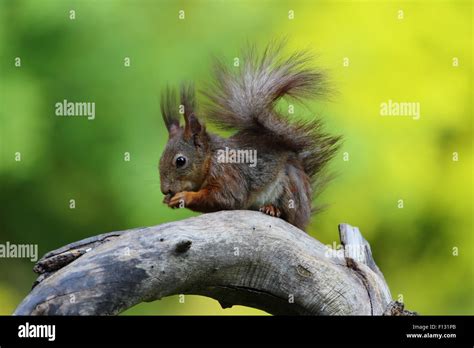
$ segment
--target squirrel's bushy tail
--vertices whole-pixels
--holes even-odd
[[[289,120],[276,110],[276,103],[282,97],[287,96],[301,100],[325,95],[326,91],[323,73],[308,67],[311,56],[305,51],[297,52],[287,58],[280,58],[280,52],[284,46],[283,42],[270,44],[262,54],[258,54],[255,47],[249,47],[243,54],[241,67],[229,67],[221,62],[217,62],[215,72],[216,78],[214,83],[205,93],[210,101],[207,111],[207,115],[215,124],[227,130],[231,129],[246,132],[254,132],[258,130],[263,135],[268,133],[276,143],[296,152],[300,157],[306,173],[312,178],[322,169],[324,165],[334,154],[337,149],[339,138],[323,133],[320,119],[313,119],[308,121],[298,120]]]

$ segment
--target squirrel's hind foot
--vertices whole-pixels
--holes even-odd
[[[280,217],[281,215],[281,211],[276,207],[270,204],[266,205],[265,205],[260,208],[259,211],[265,214],[275,217]]]

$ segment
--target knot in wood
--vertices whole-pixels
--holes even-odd
[[[191,246],[192,242],[188,240],[184,240],[186,241],[181,241],[176,244],[175,251],[178,253],[183,253],[189,250]]]

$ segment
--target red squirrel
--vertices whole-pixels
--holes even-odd
[[[311,56],[305,51],[299,51],[286,58],[281,57],[282,44],[270,45],[259,55],[255,48],[250,48],[244,53],[242,67],[229,67],[221,62],[215,62],[215,80],[204,93],[208,100],[204,115],[214,124],[225,130],[235,132],[226,138],[207,132],[201,116],[196,109],[194,88],[190,85],[181,87],[179,101],[175,91],[168,88],[161,96],[161,113],[169,134],[168,142],[160,160],[159,169],[164,203],[171,207],[185,207],[198,212],[241,209],[258,210],[266,214],[281,218],[304,231],[313,212],[312,203],[314,194],[320,191],[327,178],[323,170],[327,162],[333,157],[339,146],[340,138],[323,132],[321,119],[301,120],[291,120],[276,108],[276,103],[283,97],[291,97],[298,100],[325,95],[325,75],[309,66]],[[236,155],[256,154],[256,162],[242,163],[246,157]],[[184,119],[184,126],[180,126],[180,113]]]

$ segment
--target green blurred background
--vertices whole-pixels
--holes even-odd
[[[85,237],[110,231],[157,224],[197,215],[187,210],[170,210],[161,203],[157,162],[168,137],[159,114],[159,91],[167,84],[177,84],[183,80],[194,81],[199,89],[209,80],[212,55],[225,56],[230,65],[245,42],[252,41],[262,46],[274,38],[288,37],[288,51],[309,47],[319,54],[316,63],[327,71],[336,92],[330,101],[311,102],[311,110],[325,118],[329,132],[345,135],[344,145],[331,165],[338,175],[318,200],[329,205],[326,211],[314,217],[308,231],[325,244],[338,243],[337,223],[344,222],[359,226],[389,284],[393,297],[404,301],[409,309],[425,314],[474,314],[472,103],[472,2],[286,1],[10,1],[0,0],[0,137],[1,243],[38,243],[40,254]],[[0,259],[0,314],[11,314],[30,288],[35,277],[29,259]],[[223,311],[215,300],[188,295],[183,305],[174,297],[133,307],[125,314],[260,314],[264,312],[239,306]],[[63,100],[96,102],[96,119],[56,117],[54,104]],[[390,100],[421,103],[421,118],[383,117],[379,114],[380,103]],[[296,113],[310,118],[310,110],[296,106]],[[76,199],[76,209],[69,209],[69,199]],[[185,9],[185,20],[177,19],[180,10]],[[130,57],[131,67],[124,67],[124,57]],[[71,21],[69,10],[76,10],[76,19]],[[21,57],[21,67],[15,67],[15,57]],[[15,161],[15,152],[21,152],[22,161]],[[131,161],[124,161],[124,152],[130,152]],[[453,161],[453,152],[459,153],[459,161]],[[288,19],[289,11],[294,10],[294,20]],[[404,201],[403,209],[397,208],[399,199]],[[349,153],[349,160],[344,162],[344,152]],[[350,66],[342,65],[347,56]],[[455,56],[460,65],[453,66]]]

